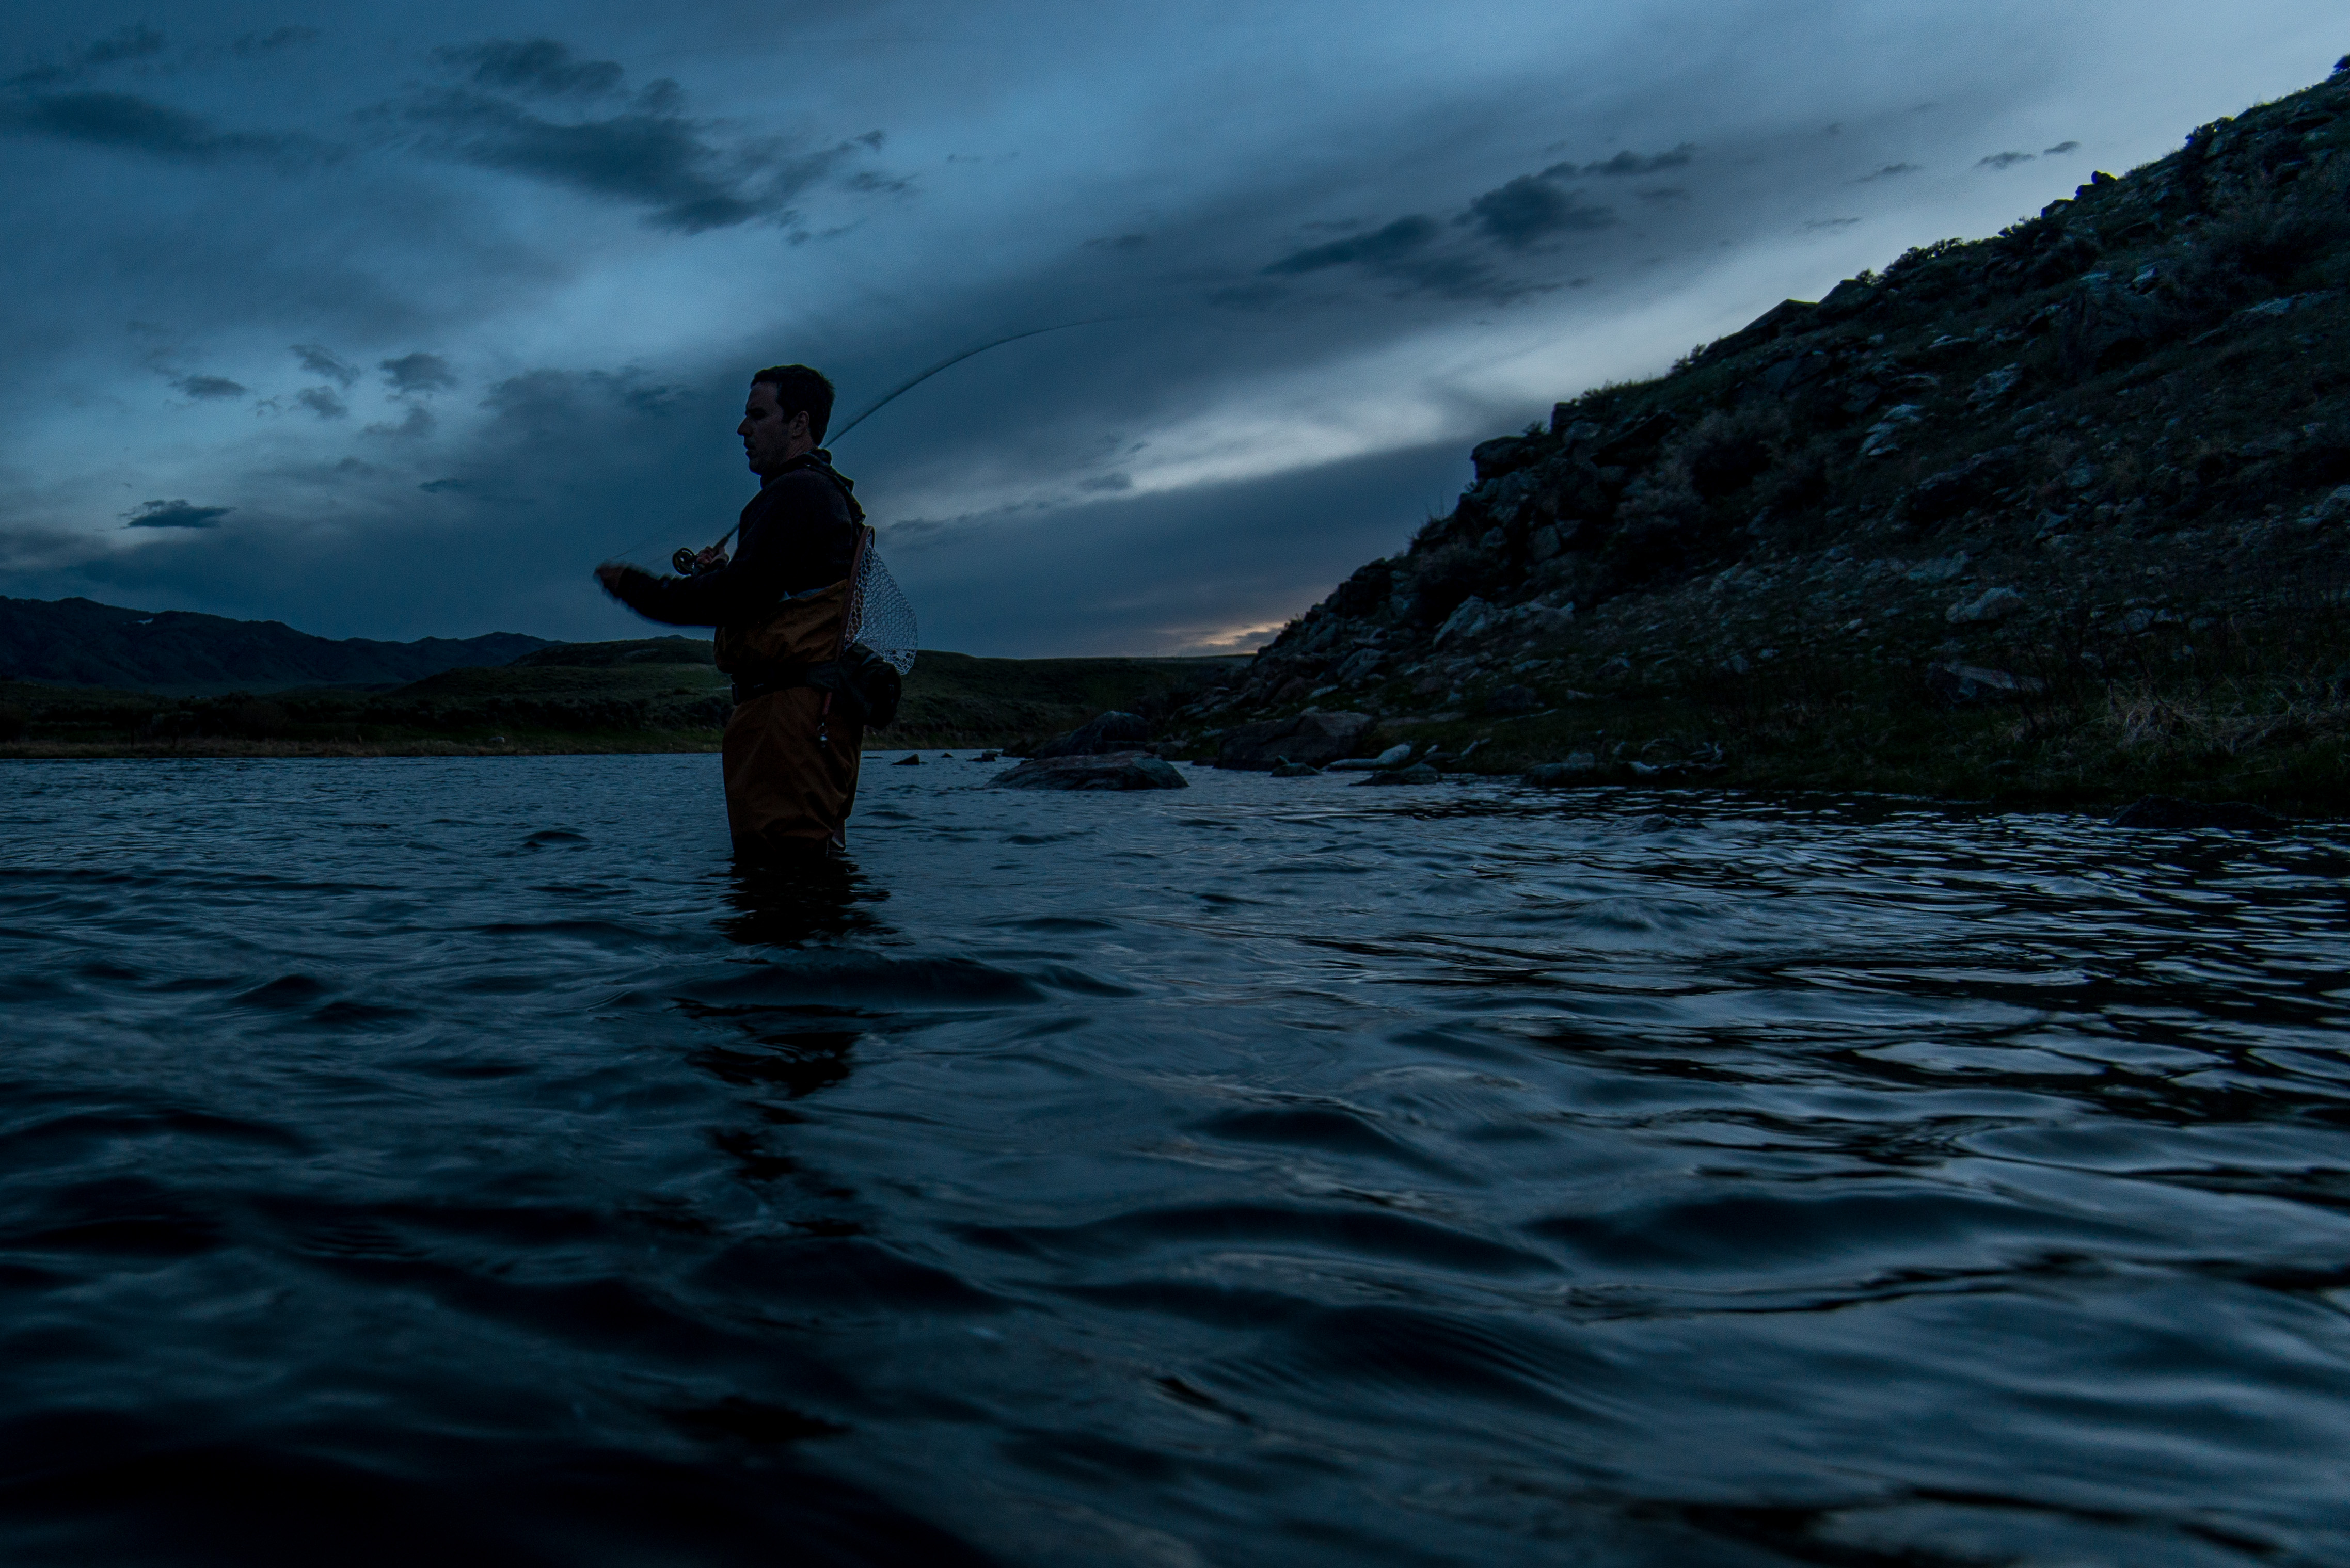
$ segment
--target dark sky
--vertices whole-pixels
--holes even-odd
[[[713,539],[754,488],[732,431],[752,369],[803,359],[834,375],[847,418],[928,365],[994,337],[1074,322],[949,369],[838,442],[933,647],[1018,655],[1248,649],[1364,560],[1393,551],[1467,479],[1467,449],[1598,381],[1657,373],[1689,347],[1926,240],[1991,233],[2086,179],[2161,156],[2193,125],[2322,78],[2350,41],[2337,1],[1618,0],[1424,3],[697,5],[658,18],[643,5],[107,5],[13,0],[0,77],[0,593],[279,619],[328,636],[636,635],[588,576],[597,560]]]

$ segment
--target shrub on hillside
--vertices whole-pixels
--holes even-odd
[[[1723,542],[1753,512],[1756,483],[1783,462],[1792,435],[1786,411],[1773,404],[1751,404],[1735,410],[1712,411],[1668,447],[1659,466],[1629,486],[1619,509],[1615,554],[1626,570],[1637,576],[1692,563],[1721,551]]]
[[[2204,232],[2199,250],[2210,265],[2229,269],[2280,288],[2289,286],[2304,268],[2350,244],[2350,214],[2297,204],[2252,209],[2212,225]]]
[[[1826,497],[1830,487],[1829,459],[1834,444],[1825,437],[1818,437],[1786,452],[1755,486],[1754,498],[1758,504],[1782,515],[1806,510]]]
[[[1726,499],[1742,490],[1773,464],[1789,431],[1785,412],[1776,405],[1763,404],[1709,414],[1682,437],[1673,455],[1688,472],[1691,486],[1701,500],[1711,503]]]
[[[1440,545],[1419,558],[1411,578],[1414,618],[1426,624],[1439,624],[1467,598],[1489,587],[1492,566],[1481,553],[1460,542]]]
[[[285,732],[289,722],[289,716],[286,708],[274,701],[250,701],[238,704],[232,717],[232,726],[237,733],[253,740],[275,739]]]
[[[2183,248],[2161,292],[2177,306],[2199,318],[2209,318],[2259,297],[2294,291],[2312,271],[2350,248],[2350,214],[2303,206],[2269,206],[2245,211],[2204,226]]]

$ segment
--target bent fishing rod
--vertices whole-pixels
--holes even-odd
[[[1108,317],[1062,323],[1024,330],[959,351],[920,372],[861,410],[836,431],[828,432],[831,441],[837,441],[875,413],[934,376],[967,359],[1003,346],[1034,337],[1085,326],[1134,318],[1129,317]],[[732,526],[706,551],[697,552],[689,546],[681,546],[672,554],[671,566],[681,576],[693,576],[704,569],[701,565],[702,558],[722,552],[737,529]]]

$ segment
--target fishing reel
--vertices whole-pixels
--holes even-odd
[[[681,546],[672,554],[671,562],[674,571],[681,576],[691,577],[711,570],[716,570],[728,565],[728,557],[723,551],[706,566],[701,563],[701,553],[689,546]]]

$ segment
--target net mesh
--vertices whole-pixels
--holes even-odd
[[[903,675],[911,670],[919,646],[918,624],[913,609],[879,555],[869,529],[859,557],[847,613],[845,643],[863,643]]]

